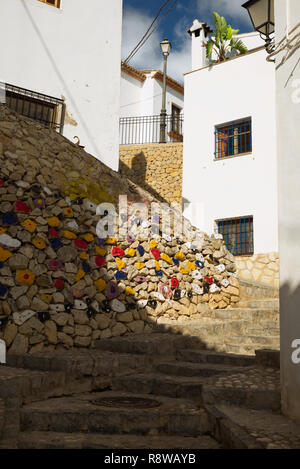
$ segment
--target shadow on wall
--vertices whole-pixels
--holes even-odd
[[[134,183],[138,185],[148,192],[153,196],[163,203],[168,203],[168,201],[163,197],[151,186],[146,182],[147,166],[147,160],[143,152],[139,152],[141,153],[136,154],[132,160],[132,167],[127,166],[123,161],[119,160],[119,173],[127,177]]]

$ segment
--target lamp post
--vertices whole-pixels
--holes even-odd
[[[266,47],[267,52],[269,53],[273,52],[274,48],[271,37],[272,32],[273,34],[275,29],[274,12],[274,0],[250,0],[241,6],[247,10],[254,28],[257,31],[263,36],[265,37]]]
[[[160,44],[162,52],[164,58],[163,79],[163,84],[162,103],[162,107],[160,117],[160,143],[166,143],[166,114],[167,116],[166,107],[166,82],[167,62],[167,58],[170,52],[171,48],[171,44],[168,39],[164,39]]]

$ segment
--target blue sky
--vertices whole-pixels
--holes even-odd
[[[186,31],[192,24],[195,18],[206,22],[213,27],[213,19],[212,12],[216,11],[226,18],[227,22],[233,27],[241,32],[249,32],[253,30],[246,10],[241,6],[246,0],[178,0],[176,5],[164,19],[148,41],[128,64],[141,69],[162,68],[162,57],[159,44],[162,39],[167,38],[172,42],[172,51],[168,60],[168,74],[179,81],[183,82],[183,73],[190,71],[190,64],[191,40]],[[139,41],[150,25],[157,11],[163,4],[165,0],[123,0],[123,32],[122,61],[126,58]],[[171,0],[162,12],[160,17],[161,19],[174,0]]]

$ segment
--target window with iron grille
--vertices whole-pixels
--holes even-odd
[[[60,7],[61,0],[38,0],[49,5],[53,6],[57,8],[61,8]]]
[[[216,126],[215,131],[215,157],[216,159],[245,154],[252,152],[252,118],[247,118],[242,120],[230,122],[219,126]]]
[[[234,255],[251,255],[254,253],[253,238],[253,216],[247,216],[245,217],[241,217],[229,219],[217,220],[218,233],[222,234],[223,238],[228,250]]]
[[[6,105],[11,109],[25,116],[38,121],[49,127],[56,128],[61,134],[63,131],[65,106],[64,101],[56,98],[32,91],[8,84],[5,84],[5,91]]]

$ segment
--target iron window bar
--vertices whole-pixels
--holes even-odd
[[[139,144],[156,143],[160,143],[160,135],[161,115],[153,115],[151,116],[146,116],[124,117],[120,118],[120,145],[128,145]],[[175,140],[176,136],[181,137],[183,136],[183,115],[178,116],[176,115],[166,115],[167,137],[167,141],[171,142]]]
[[[232,254],[236,256],[241,255],[254,255],[253,230],[253,216],[247,216],[243,217],[240,217],[229,219],[216,220],[218,231],[222,235],[227,248]]]
[[[216,126],[215,131],[215,159],[219,159],[234,156],[251,153],[252,151],[252,119],[250,118],[232,122],[222,125]]]
[[[37,92],[6,83],[4,84],[5,92],[5,104],[11,109],[26,117],[33,119],[47,126],[55,129],[62,134],[63,132],[65,113],[65,103],[63,100]]]

